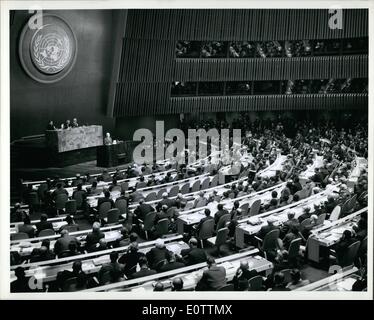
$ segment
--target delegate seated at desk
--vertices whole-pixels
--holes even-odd
[[[207,261],[207,257],[206,253],[203,249],[199,248],[198,247],[198,241],[196,238],[192,238],[189,240],[189,244],[190,248],[188,249],[184,249],[181,251],[181,255],[186,263],[186,265],[192,265],[200,263],[205,262]]]
[[[221,287],[225,286],[226,284],[226,270],[225,268],[221,266],[217,266],[216,262],[214,258],[210,257],[207,262],[208,266],[208,270],[205,270],[202,277],[199,282],[198,282],[196,287],[196,291],[215,291]]]

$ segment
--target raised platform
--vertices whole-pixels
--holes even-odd
[[[58,152],[47,147],[45,137],[46,136],[43,135],[30,138],[18,140],[11,144],[11,168],[39,168],[58,167],[62,167],[83,162],[91,161],[96,159],[96,147],[86,148],[63,152]]]

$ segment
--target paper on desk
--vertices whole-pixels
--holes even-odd
[[[338,283],[338,290],[341,289],[343,289],[345,291],[351,291],[352,289],[353,284],[355,283],[356,279],[352,278],[348,278]]]
[[[106,256],[102,256],[94,259],[92,261],[96,266],[101,265],[110,261],[109,257],[108,255],[104,255]]]
[[[168,250],[171,251],[176,254],[180,254],[180,246],[181,245],[177,244],[173,243],[175,244],[168,244],[167,247]]]
[[[135,288],[130,291],[132,292],[145,292],[146,290],[146,289],[142,287],[137,287],[139,288]]]

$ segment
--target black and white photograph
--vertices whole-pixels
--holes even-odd
[[[6,299],[28,298],[33,299],[110,299],[180,299],[188,298],[235,299],[372,299],[373,153],[373,124],[369,110],[369,1],[336,2],[315,7],[312,2],[281,2],[255,1],[226,3],[227,7],[192,7],[186,2],[161,2],[159,7],[120,1],[6,1],[1,6],[1,79],[1,173],[3,177],[1,200],[1,296]]]

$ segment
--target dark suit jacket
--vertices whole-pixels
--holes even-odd
[[[227,210],[224,209],[222,210],[217,211],[214,217],[215,223],[216,224],[217,224],[221,216],[222,216],[229,213]]]
[[[29,283],[29,279],[30,278],[26,277],[25,278],[12,281],[10,285],[10,292],[14,293],[25,292],[32,292],[32,291],[29,286],[28,281]]]
[[[138,218],[144,221],[146,215],[150,212],[154,211],[154,209],[151,205],[144,203],[142,204],[140,204],[134,211]]]
[[[254,270],[242,270],[242,272],[241,276],[237,276],[237,274],[236,273],[233,279],[233,282],[235,290],[238,290],[240,286],[240,285],[242,282],[246,282],[246,285],[245,283],[244,288],[248,288],[248,280],[258,275],[258,273],[257,271],[253,269]],[[241,286],[242,287],[243,287],[243,283]]]
[[[213,266],[209,269],[204,271],[201,280],[199,281],[200,285],[206,289],[204,290],[210,291],[214,291],[223,286],[226,285],[226,272],[225,268],[217,266]]]
[[[35,235],[35,230],[33,226],[31,225],[27,225],[23,224],[18,227],[18,232],[22,232],[28,234],[29,238],[33,238]]]
[[[206,253],[203,249],[197,248],[192,248],[188,249],[185,249],[181,251],[181,253],[182,257],[186,257],[185,258],[187,265],[192,265],[200,263],[205,262],[207,261],[207,257]]]
[[[169,250],[165,247],[163,248],[153,248],[146,254],[149,264],[149,265],[153,270],[159,261],[160,262],[161,260],[165,260],[169,252]]]
[[[206,221],[214,219],[213,218],[212,216],[209,216],[202,218],[198,224],[196,228],[197,232],[198,233],[201,228],[202,224]]]
[[[144,268],[140,270],[141,271],[136,272],[131,275],[131,278],[139,278],[147,276],[153,275],[157,273],[155,270],[152,270],[147,268],[147,269]]]
[[[69,245],[72,241],[76,242],[78,248],[80,244],[78,240],[74,237],[70,235],[66,235],[66,236],[59,238],[56,242],[54,248],[54,253],[57,255],[61,253],[63,251],[65,251],[69,249]]]
[[[144,254],[140,252],[128,252],[120,257],[118,261],[120,263],[125,265],[124,271],[127,277],[128,276],[132,274],[135,273],[136,269],[135,267],[137,264],[141,256],[144,256]]]
[[[262,239],[264,239],[267,234],[268,233],[273,230],[278,229],[279,229],[279,228],[273,225],[266,225],[265,227],[264,225],[258,233],[257,236]]]
[[[170,263],[167,263],[160,267],[159,272],[164,272],[174,270],[180,268],[185,267],[185,264],[181,262],[174,262]]]
[[[99,208],[102,203],[106,202],[110,202],[111,204],[111,208],[114,208],[114,202],[113,200],[108,198],[103,197],[98,199],[98,203],[97,208]]]
[[[175,206],[175,200],[171,199],[167,199],[169,198],[165,199],[164,199],[159,202],[158,203],[156,207],[159,210],[163,205],[167,205],[168,209],[169,208],[173,206]]]
[[[41,233],[39,232],[46,229],[52,229],[53,231],[53,226],[51,222],[46,221],[42,221],[37,223],[36,222],[37,234]]]
[[[87,233],[86,240],[86,248],[89,248],[96,244],[100,241],[100,239],[104,238],[105,236],[103,232],[99,231],[100,232],[92,232],[88,234]]]

